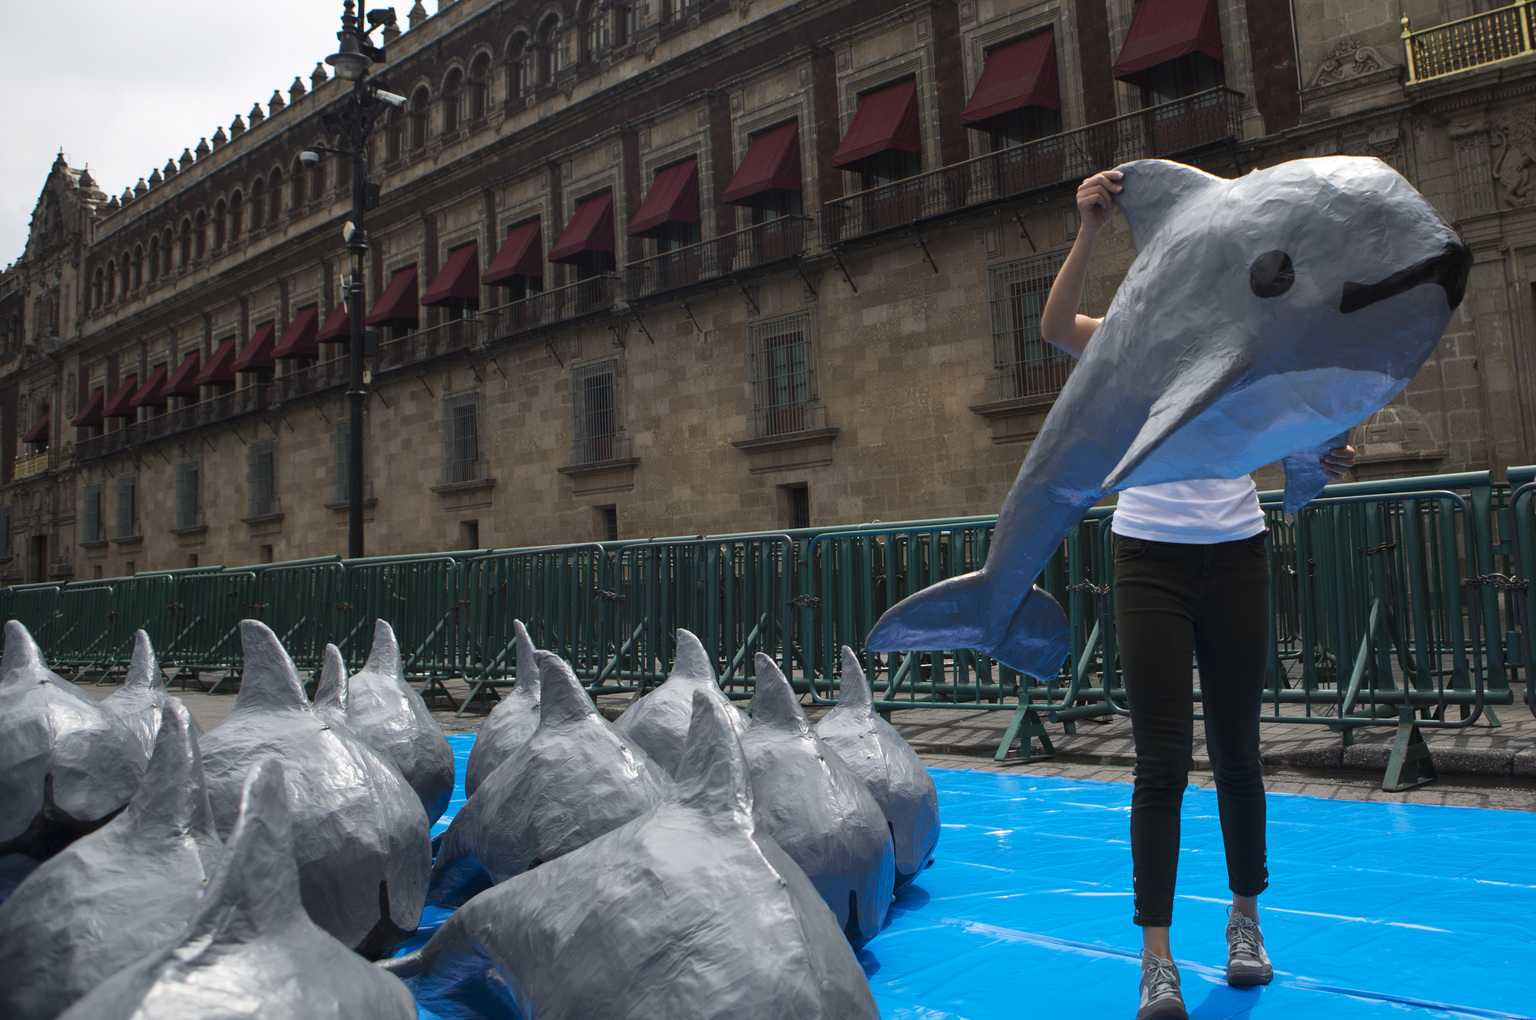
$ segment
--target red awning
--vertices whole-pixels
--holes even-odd
[[[921,148],[915,86],[915,79],[908,79],[862,96],[849,128],[832,159],[832,164],[837,168],[852,169],[862,160],[887,150],[894,149],[917,153]]]
[[[350,341],[350,316],[347,303],[344,298],[333,310],[321,326],[315,338],[317,342],[330,342],[345,343]]]
[[[700,220],[697,158],[690,158],[682,162],[658,171],[655,176],[650,190],[628,226],[628,233],[633,236],[652,236],[667,223],[697,224]]]
[[[772,189],[800,191],[802,187],[798,122],[792,121],[752,136],[746,155],[722,196],[725,203],[742,204],[765,191]]]
[[[223,340],[210,358],[208,363],[196,377],[195,381],[198,386],[228,383],[234,383],[236,379],[233,364],[236,356],[235,337],[230,337]]]
[[[373,326],[394,326],[398,323],[417,324],[419,317],[417,294],[417,270],[414,266],[394,273],[381,296],[365,317],[365,324]]]
[[[1222,58],[1220,27],[1215,0],[1139,0],[1135,5],[1129,30],[1113,69],[1114,77],[1121,80],[1132,80],[1143,71],[1194,52],[1203,52],[1219,62]]]
[[[173,396],[186,397],[198,397],[199,392],[196,380],[200,365],[200,352],[193,351],[184,357],[177,369],[173,372],[161,391],[162,396],[168,398]]]
[[[318,325],[318,309],[314,305],[300,310],[290,323],[273,351],[273,359],[304,358],[318,357],[318,346],[316,336]]]
[[[167,366],[163,364],[156,367],[131,401],[130,406],[135,409],[144,406],[164,407],[166,398],[162,391],[167,375]]]
[[[1060,110],[1060,100],[1053,29],[1046,30],[988,51],[984,70],[968,104],[960,116],[964,126],[986,129],[991,118],[1031,105]]]
[[[130,374],[124,378],[123,382],[110,398],[102,412],[104,417],[134,418],[136,414],[132,407],[132,401],[137,391],[138,374]]]
[[[70,421],[70,425],[76,427],[100,426],[103,422],[103,408],[105,401],[105,389],[97,388],[93,393],[91,398],[81,411]]]
[[[474,241],[450,251],[447,260],[421,298],[421,305],[438,306],[450,305],[456,302],[469,302],[478,307],[479,287],[478,242]]]
[[[536,218],[510,228],[506,240],[481,278],[481,282],[486,285],[509,284],[514,277],[528,277],[543,278],[543,266],[541,219]]]
[[[255,372],[272,371],[274,367],[273,352],[275,337],[275,324],[270,321],[259,326],[253,336],[247,342],[232,366],[233,371],[250,371]]]
[[[613,253],[615,249],[613,226],[613,200],[611,191],[607,190],[580,200],[567,226],[547,255],[552,262],[573,262],[582,252],[589,251]]]
[[[47,443],[49,439],[49,412],[45,409],[21,440],[25,443]]]

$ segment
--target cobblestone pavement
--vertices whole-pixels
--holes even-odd
[[[1379,788],[1395,732],[1395,726],[1362,727],[1349,747],[1326,724],[1266,723],[1262,732],[1267,788],[1272,792],[1304,794],[1328,798],[1536,811],[1536,718],[1523,700],[1523,685],[1516,685],[1515,704],[1496,708],[1497,727],[1484,718],[1466,729],[1422,730],[1440,779],[1405,793],[1387,793]],[[1075,733],[1064,733],[1062,724],[1045,724],[1056,753],[1043,757],[1037,737],[1032,758],[995,762],[993,757],[1012,712],[919,709],[894,713],[892,722],[929,765],[1124,782],[1132,780],[1133,750],[1128,720],[1118,716],[1102,721],[1078,720]],[[235,700],[233,692],[210,694],[172,684],[172,693],[181,698],[204,731],[224,720]],[[477,714],[456,715],[447,707],[433,711],[446,733],[476,733],[485,716]],[[1196,724],[1192,783],[1203,787],[1212,784],[1201,725]],[[611,719],[622,711],[628,697],[603,697],[599,704]],[[85,687],[100,699],[117,689],[115,684]],[[468,687],[458,681],[448,681],[449,692],[462,699]],[[815,706],[807,711],[814,721],[827,709]]]

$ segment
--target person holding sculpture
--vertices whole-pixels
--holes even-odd
[[[1113,519],[1116,629],[1134,739],[1136,762],[1130,826],[1134,876],[1135,922],[1143,932],[1140,1020],[1186,1020],[1169,934],[1178,859],[1181,801],[1187,781],[1193,738],[1193,662],[1199,663],[1207,745],[1216,786],[1232,903],[1228,909],[1229,985],[1268,984],[1273,972],[1259,927],[1258,895],[1266,888],[1264,789],[1259,757],[1259,730],[1270,614],[1266,528],[1253,480],[1247,475],[1233,479],[1207,479],[1128,487],[1121,492]],[[1044,340],[1080,358],[1102,320],[1079,314],[1087,267],[1098,236],[1114,217],[1123,173],[1109,169],[1085,179],[1076,195],[1082,226],[1054,282],[1040,319]],[[1347,444],[1322,458],[1323,473],[1337,481],[1352,466],[1355,450]]]

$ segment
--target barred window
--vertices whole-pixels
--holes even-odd
[[[103,486],[99,483],[90,483],[85,486],[83,496],[81,542],[98,542],[104,539],[102,520],[102,502]]]
[[[445,482],[449,484],[474,480],[480,477],[480,447],[478,433],[478,412],[479,398],[477,393],[445,400],[443,412],[443,434],[445,473]]]
[[[1073,359],[1067,354],[1045,343],[1040,330],[1040,316],[1052,283],[1065,257],[1065,253],[1050,253],[994,267],[988,271],[994,351],[994,398],[1001,400],[1047,395],[1059,391],[1071,370]]]
[[[751,324],[749,328],[749,340],[752,434],[756,438],[787,434],[817,427],[814,415],[817,410],[814,367],[810,341],[811,316],[808,311]]]
[[[0,510],[0,558],[9,558],[13,555],[12,550],[10,506],[2,506]]]
[[[177,465],[176,480],[176,500],[175,527],[179,529],[194,528],[199,522],[199,481],[200,463],[194,460],[182,462]]]
[[[250,445],[248,449],[248,516],[255,517],[271,514],[276,511],[274,465],[274,444],[269,441]]]
[[[136,489],[136,476],[129,476],[117,479],[116,486],[116,513],[114,537],[121,538],[137,536]]]
[[[574,368],[572,374],[573,441],[571,458],[574,465],[600,463],[622,457],[619,430],[619,415],[617,385],[617,360],[611,359]]]

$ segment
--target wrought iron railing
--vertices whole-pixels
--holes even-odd
[[[17,458],[14,464],[13,477],[18,478],[26,477],[44,472],[55,466],[52,450],[46,449],[40,453],[29,456]]]
[[[76,462],[94,460],[140,444],[218,422],[269,406],[273,387],[268,383],[260,383],[161,413],[140,422],[131,423],[125,427],[77,442],[74,455]]]
[[[1514,4],[1418,31],[1411,30],[1408,16],[1401,18],[1402,33],[1407,59],[1408,83],[1416,83],[1485,66],[1536,52],[1536,0],[1522,0]]]
[[[617,277],[610,273],[535,294],[521,300],[483,312],[480,321],[485,342],[504,340],[531,329],[579,318],[592,313],[609,310],[613,305],[617,288]]]
[[[273,390],[276,401],[283,402],[346,384],[349,378],[349,361],[345,356],[307,366],[287,373],[273,380]]]
[[[416,332],[381,345],[377,369],[382,372],[428,360],[439,355],[477,345],[482,342],[482,320],[478,318],[464,318],[442,323],[437,326]]]
[[[1021,361],[995,367],[993,373],[993,387],[995,398],[1000,401],[1046,396],[1058,393],[1064,385],[1075,363],[1068,355],[1053,353],[1035,361]]]
[[[571,467],[592,466],[627,459],[630,454],[629,436],[623,428],[610,432],[578,433],[573,436],[571,451]]]
[[[661,254],[629,263],[625,268],[626,297],[631,300],[684,287],[793,258],[805,252],[808,218],[799,216],[785,216]]]
[[[750,437],[754,439],[788,438],[800,433],[816,431],[826,428],[825,406],[817,401],[771,403],[753,408],[749,415]]]
[[[835,245],[857,237],[883,232],[1088,176],[1096,171],[1137,159],[1174,155],[1239,137],[1241,93],[1220,87],[1115,118],[1043,138],[824,203],[822,214],[823,243]]]

